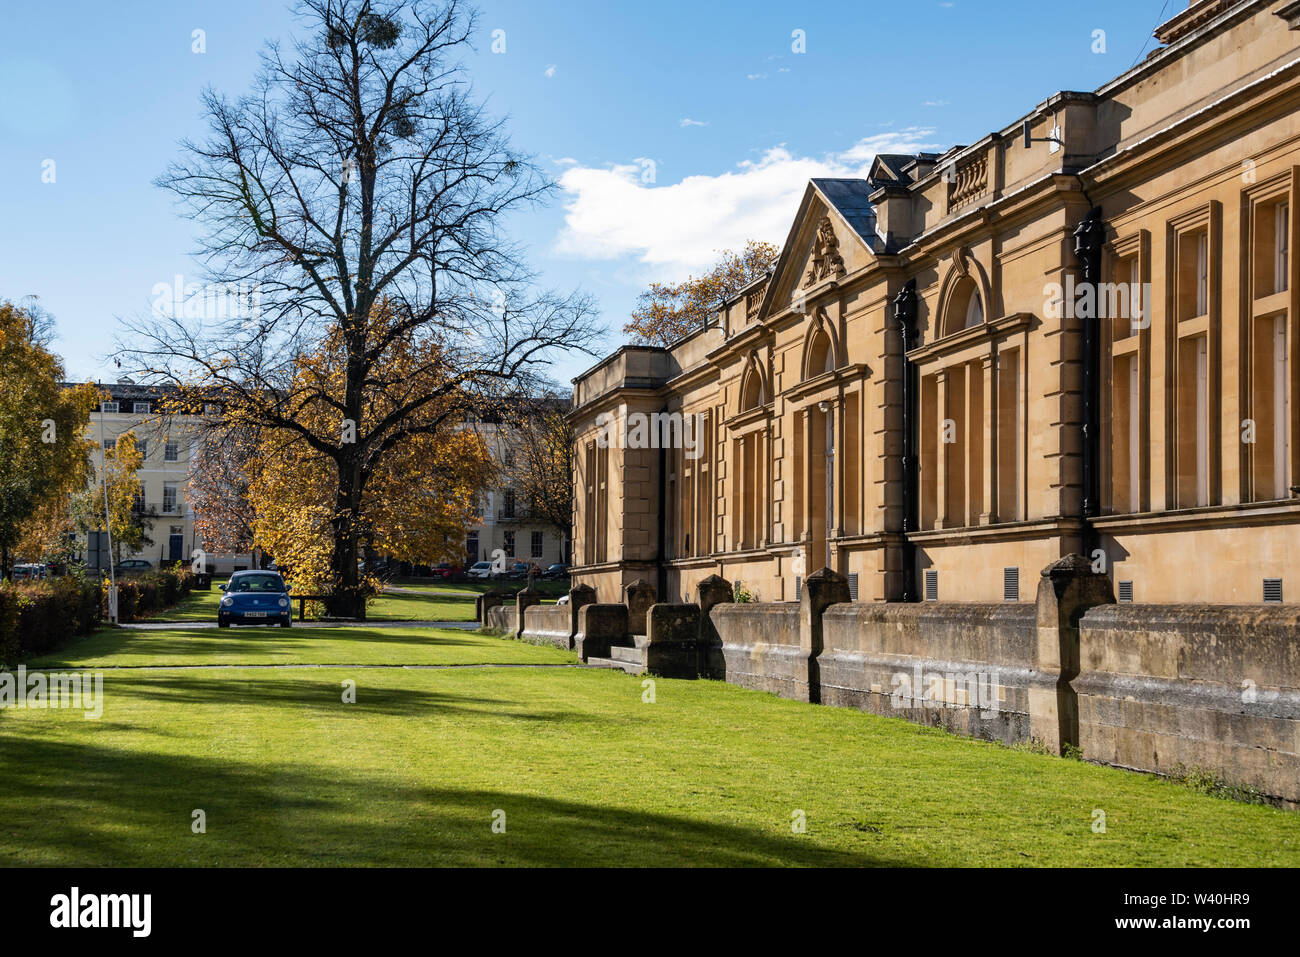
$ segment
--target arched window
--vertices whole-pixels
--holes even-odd
[[[982,325],[985,319],[984,307],[978,286],[971,277],[965,276],[958,280],[952,289],[947,308],[944,326],[944,334],[949,335],[971,327]]]
[[[978,325],[982,325],[984,321],[984,314],[981,300],[978,291],[973,291],[969,298],[965,318],[964,328],[970,328]]]
[[[833,371],[835,367],[834,350],[829,336],[823,329],[819,329],[814,334],[809,347],[806,378],[810,379],[829,371]]]
[[[742,386],[740,408],[741,412],[748,411],[764,404],[766,400],[761,374],[756,369],[751,367],[747,372]]]

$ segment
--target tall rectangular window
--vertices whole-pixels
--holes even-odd
[[[164,483],[163,500],[163,509],[164,513],[173,513],[177,510],[178,500],[178,484],[173,482]]]
[[[1000,522],[1021,520],[1022,482],[1019,451],[1022,428],[1020,391],[1020,350],[1000,351],[998,358],[998,388],[997,405],[998,427],[998,492],[997,512]]]
[[[1289,441],[1288,431],[1290,410],[1288,389],[1287,315],[1284,311],[1254,319],[1252,335],[1253,341],[1251,369],[1251,420],[1253,424],[1253,501],[1281,500],[1290,496]]]
[[[1183,321],[1206,315],[1209,310],[1209,266],[1208,227],[1200,227],[1193,230],[1180,233],[1177,240],[1177,278],[1175,288],[1177,319]]]
[[[1126,355],[1116,356],[1113,361],[1111,442],[1112,468],[1112,508],[1117,513],[1141,511],[1141,430],[1140,358],[1136,350]]]
[[[530,550],[531,558],[536,559],[541,559],[543,555],[544,544],[543,539],[543,533],[540,531],[533,531],[531,535]]]
[[[1285,202],[1281,202],[1276,205],[1274,216],[1274,254],[1273,258],[1274,274],[1273,293],[1279,293],[1287,290],[1289,220],[1289,205]]]
[[[174,463],[178,461],[179,455],[179,443],[174,440],[167,440],[164,447],[164,461]]]
[[[1287,324],[1285,314],[1275,317],[1272,340],[1275,372],[1273,387],[1274,431],[1273,443],[1274,497],[1280,499],[1290,497],[1288,432],[1290,420],[1290,412],[1288,390]]]
[[[515,531],[506,531],[504,534],[503,548],[507,557],[513,558],[515,555]]]
[[[1177,505],[1183,508],[1209,504],[1208,477],[1208,370],[1206,336],[1198,335],[1182,338],[1178,344],[1176,429]]]
[[[1209,261],[1207,233],[1201,232],[1196,237],[1196,310],[1194,315],[1199,317],[1208,314],[1208,271]]]

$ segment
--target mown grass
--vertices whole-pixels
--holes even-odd
[[[416,579],[396,579],[390,583],[393,587],[438,593],[470,592],[479,594],[495,590],[505,591],[512,594],[526,587],[526,580],[510,580],[488,581],[477,580],[461,582],[433,582]],[[555,598],[568,592],[571,586],[569,579],[555,580],[535,579],[534,588],[543,596]]]
[[[975,741],[856,711],[796,703],[716,682],[656,680],[651,704],[640,677],[576,668],[261,670],[227,667],[206,670],[106,672],[104,717],[93,722],[70,710],[0,711],[0,865],[961,865],[1300,865],[1300,815],[1217,799],[1154,778]],[[63,662],[82,664],[323,662],[450,663],[496,655],[503,661],[572,661],[568,653],[465,633],[352,628],[102,633],[62,653]],[[206,813],[207,833],[191,833],[193,810]],[[343,682],[356,681],[356,703],[342,703]],[[1093,833],[1094,810],[1106,812],[1106,833]],[[492,832],[495,812],[505,812],[506,833]],[[802,814],[806,832],[791,829]]]
[[[296,624],[291,628],[246,626],[223,629],[104,629],[59,651],[26,662],[28,668],[92,667],[97,668],[122,668],[147,666],[333,664],[385,665],[544,664],[576,663],[576,656],[555,648],[490,638],[469,630],[360,626],[330,628]]]
[[[371,601],[367,610],[367,619],[383,621],[469,621],[474,619],[474,596],[447,594],[452,589],[430,590],[426,594],[380,594]],[[214,622],[222,593],[217,587],[220,581],[214,581],[212,591],[195,591],[170,608],[149,619],[153,622]],[[292,607],[296,622],[298,604],[294,600]]]

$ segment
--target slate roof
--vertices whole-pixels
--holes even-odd
[[[873,250],[879,251],[880,241],[876,231],[876,213],[868,197],[876,189],[867,179],[845,178],[815,178],[810,181],[818,191],[854,230],[865,244]]]

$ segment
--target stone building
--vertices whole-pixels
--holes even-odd
[[[109,396],[91,416],[85,434],[101,450],[111,449],[123,433],[131,431],[142,455],[135,509],[144,525],[146,542],[138,549],[122,549],[122,558],[148,559],[155,568],[182,561],[189,562],[194,551],[203,547],[194,527],[194,515],[186,495],[195,440],[188,417],[168,414],[163,407],[172,390],[165,387],[141,385],[125,380],[99,386]],[[103,460],[97,452],[92,459],[97,471]],[[227,569],[239,556],[227,556]],[[84,536],[77,543],[78,549],[86,549]],[[99,482],[98,471],[91,482]]]
[[[541,510],[535,510],[528,502],[527,489],[515,488],[511,477],[516,473],[517,460],[525,467],[541,468],[538,462],[529,462],[531,444],[537,437],[522,434],[520,424],[503,422],[498,418],[478,418],[464,424],[481,435],[494,461],[501,470],[499,482],[481,493],[479,518],[466,530],[465,551],[466,567],[480,561],[492,560],[495,554],[504,555],[509,564],[519,561],[538,565],[543,570],[555,563],[568,563],[570,559],[571,541],[568,527],[560,527]],[[560,411],[568,410],[566,400],[559,402]]]
[[[1300,376],[1294,201],[1300,167],[1300,2],[1198,0],[1156,30],[1161,48],[1095,92],[1059,92],[977,142],[938,154],[880,155],[865,178],[810,180],[773,272],[721,305],[710,324],[668,348],[626,346],[575,379],[574,578],[611,603],[638,578],[653,583],[663,601],[690,601],[700,580],[714,574],[742,583],[762,602],[794,601],[808,574],[826,565],[846,576],[856,601],[1033,601],[1038,572],[1064,555],[1083,552],[1111,576],[1119,600],[1148,603],[1293,601],[1300,592]]]

